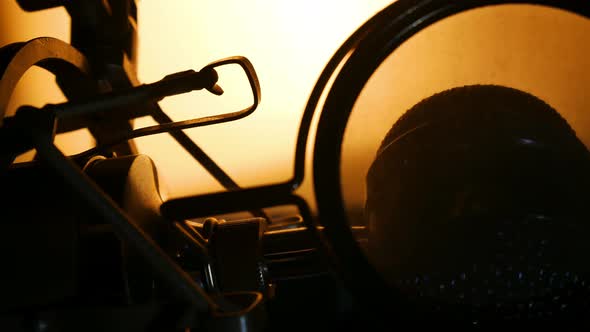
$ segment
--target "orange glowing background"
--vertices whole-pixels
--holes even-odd
[[[138,74],[141,82],[150,83],[176,71],[198,70],[211,61],[234,55],[248,56],[256,69],[262,86],[262,103],[254,114],[240,121],[185,131],[240,185],[246,187],[284,181],[292,175],[295,142],[301,115],[316,79],[333,53],[352,32],[375,13],[389,4],[390,0],[359,0],[349,1],[327,0],[231,0],[209,1],[179,0],[172,1],[138,0]],[[357,125],[347,129],[344,157],[354,161],[345,173],[344,185],[350,187],[344,197],[355,204],[362,202],[362,181],[369,160],[358,157],[371,151],[395,119],[410,106],[431,94],[460,84],[489,83],[509,84],[540,96],[566,115],[587,145],[590,141],[590,103],[586,91],[590,81],[590,30],[588,21],[572,15],[557,15],[551,10],[531,10],[530,6],[513,6],[462,14],[429,29],[402,46],[369,82],[373,89],[363,92],[356,108],[388,113],[388,120],[371,123],[370,117],[353,111],[352,118]],[[222,190],[221,186],[166,134],[137,139],[139,150],[154,159],[170,198]],[[1,1],[0,6],[0,45],[46,35],[69,41],[69,17],[62,7],[37,13],[26,13],[19,9],[15,1]],[[200,92],[167,98],[160,105],[173,119],[178,120],[235,110],[249,101],[244,78],[228,72],[222,74],[220,83],[227,93],[219,97]],[[24,103],[41,106],[45,103],[62,101],[63,97],[47,73],[33,69],[23,80],[15,93],[9,111]],[[88,141],[87,133],[82,132],[60,139],[59,145],[72,153],[81,150]],[[540,53],[554,67],[551,76],[544,76],[542,71],[532,75],[535,66],[542,68],[543,64],[529,60],[530,54]],[[137,119],[136,128],[151,124],[151,119]],[[309,194],[309,179],[303,190]],[[362,130],[371,127],[371,136]],[[495,53],[498,49],[515,50]]]
[[[197,69],[214,60],[233,55],[243,55],[250,59],[259,74],[262,90],[262,102],[259,109],[251,116],[237,122],[190,130],[186,132],[243,187],[266,184],[287,180],[293,173],[294,149],[300,117],[312,88],[323,67],[343,41],[362,23],[390,2],[385,0],[360,1],[318,0],[288,1],[244,0],[198,1],[189,0],[169,2],[144,0],[139,3],[139,75],[142,82],[156,81],[168,73],[192,68]],[[162,135],[137,141],[141,151],[174,151],[167,154],[151,154],[163,170],[174,170],[164,173],[172,196],[199,193],[222,189],[214,180],[169,138]],[[230,110],[236,104],[232,98],[207,96],[202,93],[195,93],[164,100],[161,104],[175,120],[189,118],[193,114],[205,114],[212,111]],[[233,82],[220,82],[229,95]],[[138,121],[137,125],[144,125],[148,122]]]
[[[186,132],[242,186],[259,185],[288,179],[292,173],[295,140],[301,114],[316,79],[325,64],[336,49],[359,25],[391,1],[385,0],[359,1],[317,0],[290,1],[240,0],[205,1],[181,0],[170,2],[155,0],[139,0],[138,5],[139,63],[138,75],[141,82],[147,83],[155,81],[170,73],[190,69],[198,70],[211,61],[234,55],[246,56],[251,60],[259,76],[262,88],[262,102],[258,110],[251,116],[238,122],[191,130]],[[140,151],[151,156],[155,161],[170,197],[203,193],[223,189],[210,175],[165,134],[136,140]],[[69,16],[62,7],[35,13],[26,13],[19,9],[15,1],[1,1],[0,6],[0,46],[41,36],[50,36],[69,41]],[[209,96],[201,91],[166,99],[160,103],[165,111],[176,120],[235,110],[236,98],[244,100],[244,95],[235,94],[235,90],[243,88],[244,77],[227,80],[227,74],[222,84],[227,94],[221,97]],[[9,109],[13,112],[18,105],[25,103],[36,106],[63,101],[64,97],[52,81],[51,75],[35,67],[23,79],[15,92]],[[86,133],[74,133],[57,141],[59,146],[71,152],[81,151],[87,145],[88,137]],[[152,124],[151,119],[137,119],[135,127]]]
[[[63,8],[52,9],[35,13],[27,13],[21,10],[15,1],[1,1],[0,6],[0,47],[12,43],[26,41],[38,37],[49,36],[69,41],[69,16]],[[65,97],[53,81],[53,75],[40,68],[33,67],[23,76],[12,95],[7,111],[7,115],[14,114],[18,106],[25,104],[40,107],[48,103],[56,103],[65,101]],[[56,144],[63,149],[73,153],[81,151],[88,147],[92,138],[86,129],[61,135],[56,138]],[[29,160],[33,153],[28,153],[16,160]]]
[[[501,5],[466,11],[438,22],[422,30],[403,44],[384,61],[368,81],[356,102],[350,117],[343,142],[342,155],[342,183],[344,199],[351,210],[362,209],[365,201],[365,176],[382,140],[393,124],[404,112],[423,99],[453,87],[476,84],[492,84],[503,85],[531,93],[555,108],[568,122],[579,138],[586,146],[590,148],[590,99],[587,92],[590,85],[590,20],[566,11],[534,5]]]

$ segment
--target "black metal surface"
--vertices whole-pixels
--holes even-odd
[[[264,331],[268,328],[263,296],[257,292],[249,292],[243,291],[241,292],[230,292],[223,294],[226,300],[236,304],[238,308],[235,312],[212,311],[209,323],[204,330],[219,331],[237,331],[241,332],[258,331]]]
[[[46,0],[42,1],[34,0],[17,0],[17,2],[21,8],[27,11],[36,11],[48,9],[58,7],[63,5],[65,1],[61,0]]]
[[[376,320],[382,317],[402,319],[412,316],[398,309],[411,307],[402,301],[403,297],[390,287],[375,270],[357,244],[351,232],[342,198],[340,183],[340,161],[341,145],[345,129],[353,104],[369,77],[384,59],[402,43],[424,28],[435,22],[465,10],[489,5],[509,3],[532,3],[565,9],[586,17],[590,16],[590,7],[586,1],[452,1],[398,1],[375,16],[361,31],[369,32],[355,46],[353,40],[347,45],[352,52],[339,72],[323,107],[317,131],[314,155],[314,177],[319,213],[319,218],[326,227],[324,234],[333,252],[337,268],[347,281],[349,286],[362,303],[378,303],[374,316]],[[338,55],[346,54],[339,51]]]
[[[395,291],[390,289],[367,261],[355,234],[366,230],[349,227],[340,192],[340,145],[352,106],[366,81],[381,61],[403,42],[432,23],[471,8],[504,3],[530,3],[562,8],[586,16],[590,15],[587,2],[531,1],[398,1],[375,16],[353,34],[334,55],[318,79],[304,112],[296,145],[293,177],[285,182],[263,187],[243,189],[181,130],[245,117],[255,110],[260,100],[260,85],[251,64],[244,58],[230,58],[208,65],[199,72],[180,73],[152,86],[139,86],[135,73],[135,28],[137,13],[134,0],[70,2],[50,1],[40,2],[19,0],[21,7],[32,12],[64,4],[72,17],[72,44],[83,53],[67,53],[75,50],[62,42],[48,39],[50,47],[38,40],[6,46],[0,52],[0,61],[8,78],[20,77],[29,66],[39,65],[57,74],[59,84],[69,100],[67,104],[47,107],[58,115],[58,131],[66,131],[88,125],[88,119],[82,113],[104,113],[102,118],[89,121],[100,147],[69,159],[51,143],[53,119],[32,115],[8,121],[19,130],[0,129],[0,137],[20,140],[2,152],[19,153],[26,147],[36,147],[41,157],[90,207],[101,218],[151,267],[146,272],[157,274],[175,294],[175,298],[191,303],[193,307],[181,305],[163,315],[158,308],[139,308],[139,314],[131,310],[112,315],[99,309],[90,313],[106,319],[91,326],[97,330],[120,328],[142,330],[154,326],[151,320],[165,316],[165,326],[197,326],[214,330],[263,330],[266,322],[265,311],[271,313],[270,326],[277,330],[295,330],[312,326],[319,328],[353,327],[374,328],[384,322],[397,324],[405,319],[413,318],[411,308]],[[83,162],[97,153],[112,150],[128,155],[134,152],[132,144],[118,145],[134,138],[164,132],[168,133],[230,192],[174,199],[164,203],[157,199],[147,208],[135,209],[125,204],[120,188],[109,190],[109,182],[122,183],[108,176],[119,171],[107,170],[90,178],[72,161]],[[253,106],[237,112],[175,123],[156,104],[163,95],[187,91],[183,82],[197,78],[198,86],[216,94],[222,93],[213,78],[214,67],[237,62],[247,72],[254,98]],[[294,205],[299,209],[305,227],[290,230],[265,232],[259,243],[244,240],[237,234],[221,239],[213,234],[211,243],[188,225],[186,219],[231,212],[252,211],[279,205]],[[200,271],[182,270],[209,261],[211,248],[220,257],[233,258],[218,266],[240,286],[228,287],[232,290],[243,288],[242,281],[251,280],[252,262],[260,258],[252,253],[247,262],[236,261],[231,252],[242,242],[246,251],[257,250],[260,245],[269,269],[269,278],[278,284],[277,297],[266,303],[257,292],[208,294],[200,285]],[[310,212],[307,202],[293,192],[303,181],[306,152],[312,121],[318,114],[318,104],[331,78],[336,78],[320,116],[314,154],[314,179],[322,228]],[[186,240],[195,260],[182,266],[165,252],[161,243],[153,240],[163,233],[145,224],[153,219],[163,227]],[[39,324],[77,324],[74,311],[66,310],[56,319],[34,318],[24,319],[40,330]],[[0,83],[0,112],[4,109],[15,82],[2,76]],[[141,115],[150,115],[160,124],[133,131],[129,121]],[[153,173],[137,173],[139,184],[145,174],[151,185],[146,191],[155,193]],[[30,64],[12,72],[8,70],[14,62],[30,58]],[[39,47],[42,56],[35,60],[35,52],[14,56],[28,47]],[[108,255],[118,257],[115,245]],[[132,196],[139,197],[142,193],[139,187]],[[100,95],[95,87],[100,81],[102,88]],[[247,275],[243,280],[233,275],[243,273]],[[54,58],[54,50],[64,51]],[[103,189],[94,180],[102,181]],[[172,222],[162,223],[160,217]],[[339,284],[341,276],[347,283]]]
[[[265,221],[262,217],[228,222],[216,223],[208,240],[208,246],[211,257],[210,268],[214,278],[212,287],[226,292],[251,291],[266,292],[266,285],[260,264],[263,264],[261,242]]]
[[[48,169],[37,164],[25,164],[1,174],[0,180],[4,194],[0,204],[2,214],[2,230],[0,237],[0,254],[3,264],[0,287],[2,298],[0,302],[0,314],[12,310],[34,306],[45,306],[61,302],[77,294],[80,281],[77,271],[79,267],[79,237],[75,211],[69,204],[77,201],[69,187],[60,186],[61,180]],[[15,206],[31,200],[38,202],[35,209],[26,209],[22,211],[13,211]],[[52,195],[59,195],[62,199],[58,201],[46,199]]]
[[[392,288],[399,288],[411,299],[433,315],[443,314],[448,319],[467,320],[482,326],[489,324],[565,324],[579,313],[588,311],[586,281],[590,277],[585,259],[590,252],[587,201],[590,185],[587,172],[590,167],[590,153],[558,112],[536,97],[516,89],[493,85],[473,85],[453,88],[424,99],[405,113],[388,133],[368,175],[366,210],[371,219],[367,255]],[[589,323],[581,317],[577,320],[581,327]],[[475,125],[482,117],[487,121]]]
[[[281,185],[269,186],[243,189],[229,192],[222,192],[203,195],[171,199],[163,203],[161,207],[162,213],[165,217],[171,220],[178,220],[194,218],[233,212],[244,211],[254,208],[294,204],[299,206],[307,204],[303,199],[292,194],[289,187]]]
[[[62,176],[64,181],[79,194],[82,199],[99,215],[114,226],[114,230],[132,246],[154,270],[176,293],[177,298],[184,300],[202,310],[206,311],[209,307],[216,308],[217,306],[186,272],[179,268],[177,264],[142,230],[118,207],[110,197],[82,172],[79,167],[63,155],[61,151],[52,144],[51,137],[47,132],[47,126],[46,122],[47,114],[38,110],[27,108],[21,108],[17,114],[17,119],[21,118],[22,122],[20,128],[23,133],[28,133],[41,158],[58,174]]]

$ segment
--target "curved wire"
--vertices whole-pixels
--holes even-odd
[[[187,120],[167,123],[150,126],[134,130],[93,148],[72,156],[74,159],[83,159],[104,151],[111,147],[126,141],[136,138],[163,133],[222,123],[237,120],[245,117],[253,113],[257,108],[260,102],[261,96],[261,91],[259,81],[255,71],[251,63],[247,58],[240,56],[235,56],[214,62],[204,67],[201,72],[213,70],[217,67],[229,64],[238,64],[244,69],[251,87],[253,95],[253,101],[252,105],[239,111]],[[58,109],[55,113],[64,115],[70,113]],[[209,90],[216,94],[220,94],[213,85]]]

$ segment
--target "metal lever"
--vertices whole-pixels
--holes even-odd
[[[122,108],[149,102],[159,101],[165,97],[189,92],[195,90],[207,89],[208,90],[213,89],[218,79],[218,74],[213,68],[206,68],[198,72],[190,70],[169,75],[157,82],[149,84],[145,84],[125,90],[112,92],[98,95],[91,99],[78,102],[68,102],[60,104],[46,105],[44,109],[54,113],[56,119],[106,112],[116,112]]]
[[[131,91],[138,89],[137,95],[129,96],[117,96],[112,100],[103,96],[106,100],[94,100],[100,107],[88,102],[82,105],[67,104],[55,105],[53,109],[58,118],[75,115],[80,115],[100,111],[107,111],[125,105],[144,103],[151,100],[158,100],[166,96],[198,89],[206,89],[215,94],[220,94],[224,92],[217,84],[218,75],[214,68],[229,64],[239,64],[246,73],[253,95],[253,105],[239,111],[176,122],[171,122],[137,129],[124,134],[117,138],[74,156],[77,159],[87,158],[127,140],[167,132],[233,121],[248,116],[258,107],[261,97],[260,85],[255,71],[252,64],[247,58],[240,56],[234,56],[210,63],[198,72],[190,71],[169,75],[159,82],[132,89]]]

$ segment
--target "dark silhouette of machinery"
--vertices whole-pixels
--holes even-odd
[[[564,119],[548,104],[526,92],[497,85],[474,85],[450,89],[426,98],[407,111],[388,132],[368,173],[366,211],[369,224],[368,256],[392,287],[396,287],[422,310],[445,320],[466,320],[474,324],[538,322],[543,324],[581,319],[580,315],[590,309],[588,300],[590,276],[586,260],[590,245],[587,240],[590,233],[586,199],[589,188],[590,153]]]
[[[590,186],[590,153],[560,114],[545,102],[523,91],[496,85],[477,85],[452,88],[421,101],[400,118],[386,135],[366,178],[361,174],[359,184],[367,180],[366,226],[354,224],[342,194],[342,144],[353,107],[370,77],[400,45],[434,23],[466,10],[500,4],[542,4],[590,18],[589,1],[398,0],[367,21],[341,45],[319,75],[302,115],[295,147],[292,177],[282,182],[244,189],[192,140],[183,130],[242,119],[255,111],[262,97],[254,65],[244,56],[230,56],[193,70],[171,74],[156,82],[141,85],[136,74],[137,8],[135,0],[43,1],[17,0],[27,12],[64,6],[71,17],[71,42],[45,36],[0,47],[0,184],[9,197],[3,198],[1,256],[6,265],[0,285],[0,331],[264,331],[353,329],[400,328],[402,324],[446,323],[527,325],[576,322],[588,316],[590,268],[586,261],[590,249],[587,201]],[[163,133],[169,135],[226,190],[163,200],[158,189],[158,173],[149,156],[139,154],[132,139]],[[227,64],[241,67],[252,91],[252,104],[241,110],[175,122],[157,104],[168,96],[199,90],[221,95],[223,82],[216,69]],[[11,94],[19,79],[34,65],[52,73],[68,102],[37,107],[21,106],[14,115],[5,113]],[[96,146],[75,155],[65,155],[54,143],[54,135],[87,128],[96,141]],[[307,175],[308,145],[313,133],[313,204],[298,191]],[[157,124],[133,130],[132,120],[149,115]],[[13,164],[17,155],[35,149],[34,161]],[[289,207],[289,216],[270,216],[269,209]],[[227,221],[218,216],[241,216]]]

